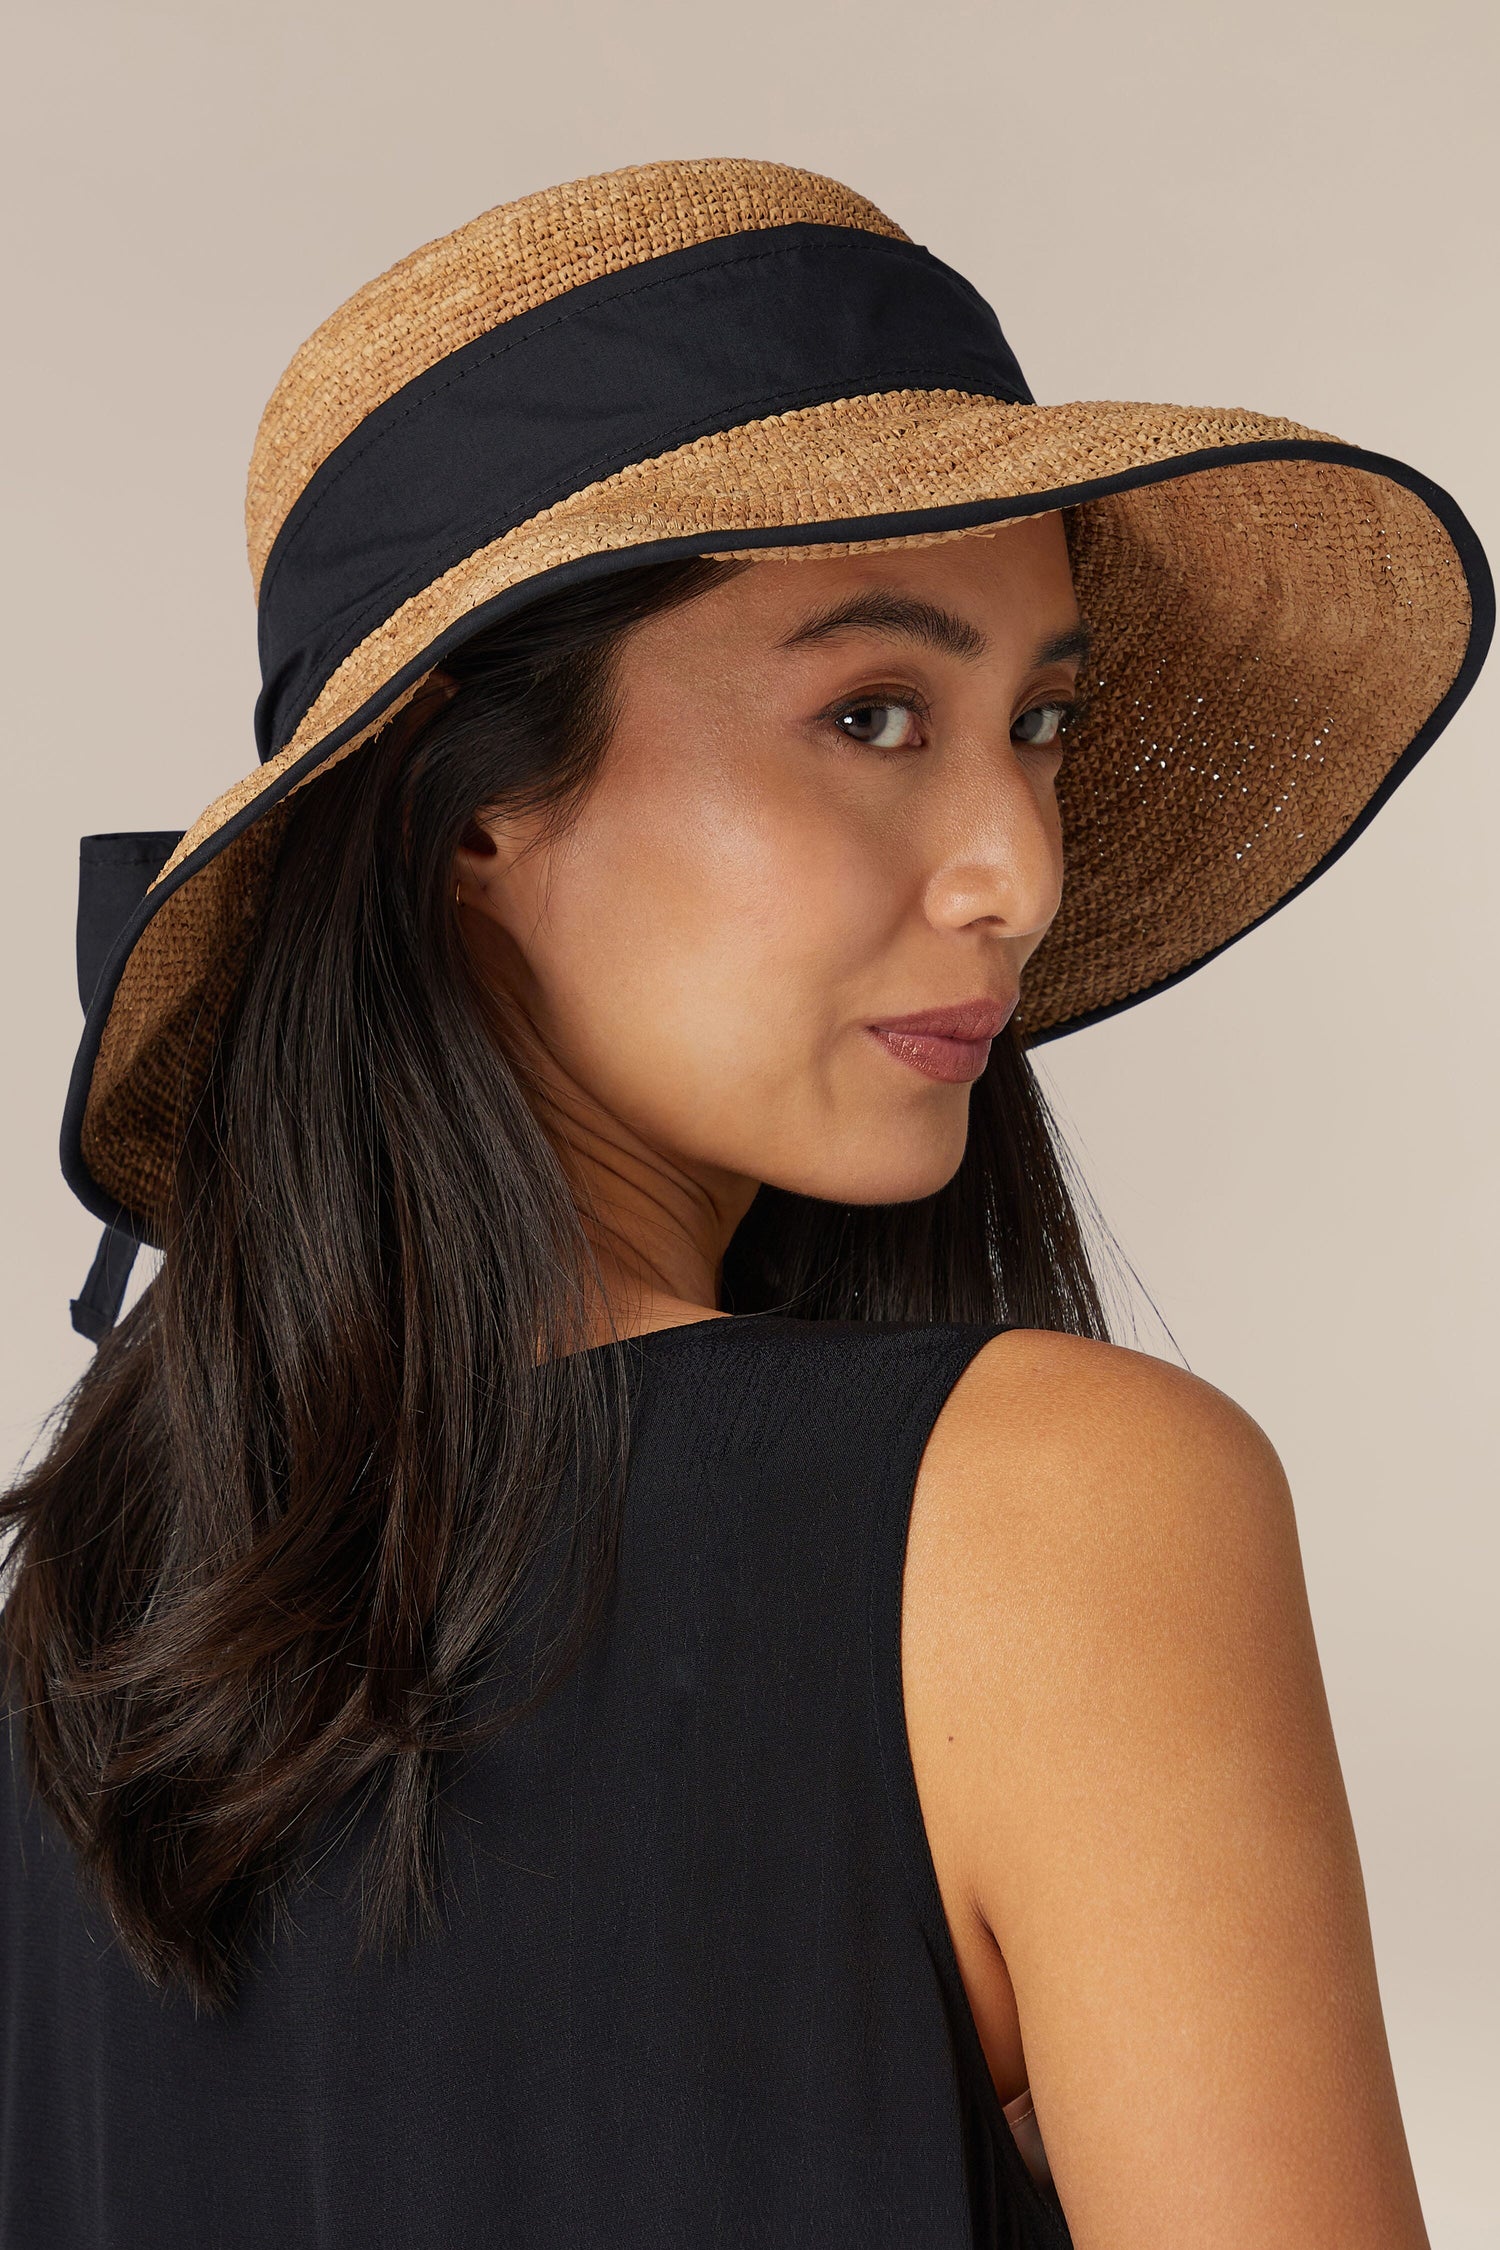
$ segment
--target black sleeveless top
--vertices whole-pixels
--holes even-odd
[[[913,1482],[931,1426],[954,1383],[995,1326],[815,1323],[769,1314],[704,1322],[601,1348],[630,1354],[636,1404],[616,1595],[575,1673],[516,1727],[457,1763],[445,1809],[445,1926],[387,1962],[351,1963],[357,1924],[347,1853],[333,1852],[295,1899],[295,1930],[260,1952],[229,2015],[212,2019],[140,1982],[75,1884],[69,1852],[26,1793],[14,1715],[0,1770],[0,2235],[7,2250],[663,2250],[1054,2250],[1068,2235],[1021,2162],[988,2073],[942,1911],[907,1748],[900,1664],[901,1579]]]

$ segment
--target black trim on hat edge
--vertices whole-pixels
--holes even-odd
[[[650,542],[575,559],[521,581],[454,621],[362,705],[193,851],[146,896],[125,927],[100,975],[72,1069],[61,1127],[60,1165],[69,1188],[94,1216],[149,1243],[151,1221],[126,1209],[94,1180],[83,1159],[81,1135],[95,1060],[125,963],[157,910],[169,896],[349,740],[360,733],[458,643],[559,586],[655,562],[740,550],[911,536],[927,531],[970,529],[1061,509],[1215,469],[1258,460],[1330,462],[1384,478],[1409,490],[1430,508],[1452,540],[1464,570],[1471,603],[1471,625],[1464,657],[1444,697],[1335,844],[1287,893],[1241,930],[1149,986],[1035,1034],[1027,1043],[1034,1047],[1105,1020],[1181,981],[1249,934],[1309,887],[1355,840],[1450,722],[1472,687],[1490,646],[1495,620],[1495,586],[1479,537],[1451,495],[1419,471],[1391,457],[1335,441],[1267,439],[1196,451],[1046,492],[826,522],[716,531]]]

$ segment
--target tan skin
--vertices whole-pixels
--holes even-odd
[[[1390,2071],[1357,1858],[1308,1615],[1290,1500],[1277,1458],[1255,1423],[1205,1382],[1133,1350],[1020,1331],[982,1348],[939,1415],[916,1483],[905,1582],[901,1651],[909,1738],[926,1830],[964,1982],[1001,2099],[1029,2084],[1078,2250],[1281,2250],[1292,2242],[1351,2250],[1422,2250],[1426,2243]],[[471,831],[456,868],[468,942],[532,1041],[547,1122],[574,1179],[603,1277],[597,1336],[716,1318],[725,1248],[762,1182],[842,1201],[887,1202],[930,1195],[951,1178],[964,1149],[970,1087],[921,1076],[870,1035],[870,1021],[984,996],[1008,1003],[1059,905],[1063,872],[1050,709],[1073,695],[1079,659],[1043,653],[1079,622],[1059,517],[1051,514],[986,535],[862,556],[766,562],[636,631],[618,670],[618,719],[598,781],[565,834],[488,818]],[[864,621],[806,633],[855,598]]]

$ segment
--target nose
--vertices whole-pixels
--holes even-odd
[[[1016,941],[1023,961],[1044,936],[1061,903],[1063,866],[1060,819],[1053,784],[1029,773],[1012,750],[997,762],[992,752],[977,768],[953,779],[948,802],[935,816],[929,835],[929,867],[922,903],[932,926],[954,931],[987,926],[992,934]]]

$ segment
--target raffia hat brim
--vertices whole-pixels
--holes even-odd
[[[1070,746],[1060,780],[1066,871],[1062,912],[1029,967],[1020,1022],[1031,1040],[1055,1036],[1163,988],[1257,924],[1331,863],[1447,720],[1481,660],[1494,604],[1479,545],[1452,501],[1412,470],[1291,423],[1246,413],[1134,404],[1013,405],[958,393],[889,392],[786,413],[690,443],[596,483],[472,554],[383,621],[332,674],[285,748],[210,805],[157,878],[96,993],[65,1122],[64,1161],[76,1190],[96,1213],[150,1235],[160,1226],[176,1141],[265,904],[289,795],[371,740],[455,641],[569,578],[676,554],[812,556],[958,536],[1043,509],[1065,508],[1080,608],[1094,635],[1089,718]]]

